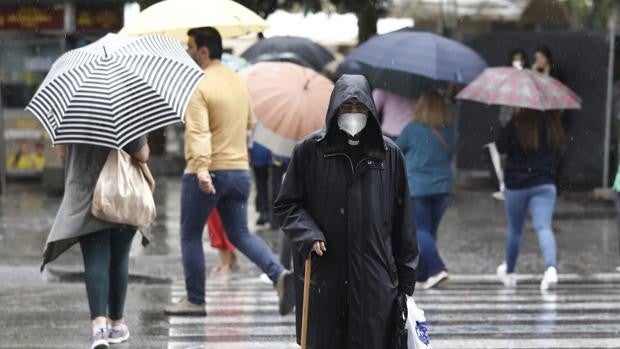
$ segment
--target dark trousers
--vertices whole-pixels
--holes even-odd
[[[196,304],[205,304],[205,262],[202,238],[204,224],[213,208],[217,207],[227,236],[231,243],[257,266],[275,283],[284,269],[263,239],[249,232],[247,220],[247,206],[251,183],[249,172],[244,170],[228,170],[224,171],[212,171],[211,176],[216,190],[216,194],[207,194],[199,188],[196,174],[185,174],[182,179],[181,202],[181,247],[187,295],[189,302]]]
[[[275,165],[271,166],[271,192],[270,217],[270,223],[273,230],[279,229],[281,222],[277,219],[273,213],[273,208],[281,187],[282,181],[288,165],[288,162],[284,162],[282,165],[278,166]],[[280,230],[281,237],[280,240],[280,261],[285,268],[290,269],[292,258],[292,246],[289,238]]]
[[[257,212],[262,215],[269,215],[270,210],[269,187],[269,166],[252,166],[256,187],[255,207]]]
[[[278,167],[274,165],[270,167],[271,196],[270,199],[270,221],[273,229],[279,228],[280,222],[279,223],[273,214],[273,207],[279,193],[281,186],[283,178],[287,168],[287,164],[286,163]]]
[[[135,230],[122,228],[116,228],[96,232],[82,236],[79,240],[84,262],[85,281],[91,319],[102,316],[106,316],[113,320],[119,320],[123,318],[123,314],[128,281],[128,266],[129,254],[132,240],[135,234]]]

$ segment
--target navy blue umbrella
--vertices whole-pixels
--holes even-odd
[[[403,96],[412,97],[417,97],[429,89],[443,89],[447,88],[448,83],[444,81],[436,80],[414,74],[404,73],[400,71],[375,68],[367,64],[352,60],[346,58],[338,67],[333,76],[333,81],[335,81],[344,74],[355,74],[364,75],[371,83],[372,87],[390,91]]]
[[[375,86],[405,95],[411,95],[424,91],[418,91],[419,87],[432,85],[439,81],[467,84],[476,78],[488,66],[483,58],[470,48],[460,43],[432,33],[407,30],[400,30],[371,38],[350,53],[347,59],[361,63],[361,68]]]

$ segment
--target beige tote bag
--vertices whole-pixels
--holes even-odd
[[[95,217],[108,222],[146,228],[155,220],[156,210],[153,193],[155,183],[147,165],[132,158],[129,154],[122,150],[111,150],[100,174],[94,192],[91,208],[91,212]]]

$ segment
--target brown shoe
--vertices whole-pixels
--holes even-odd
[[[276,284],[276,289],[279,300],[279,312],[282,316],[291,313],[294,308],[295,304],[295,298],[294,275],[291,271],[285,270],[280,275]]]
[[[173,316],[206,316],[206,311],[205,304],[200,305],[192,303],[185,298],[182,298],[179,302],[166,306],[164,312],[166,315]]]

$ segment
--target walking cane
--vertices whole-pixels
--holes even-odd
[[[307,335],[308,319],[309,307],[310,289],[311,267],[311,255],[309,255],[306,260],[305,263],[304,288],[303,295],[302,321],[301,330],[301,349],[307,349]]]

